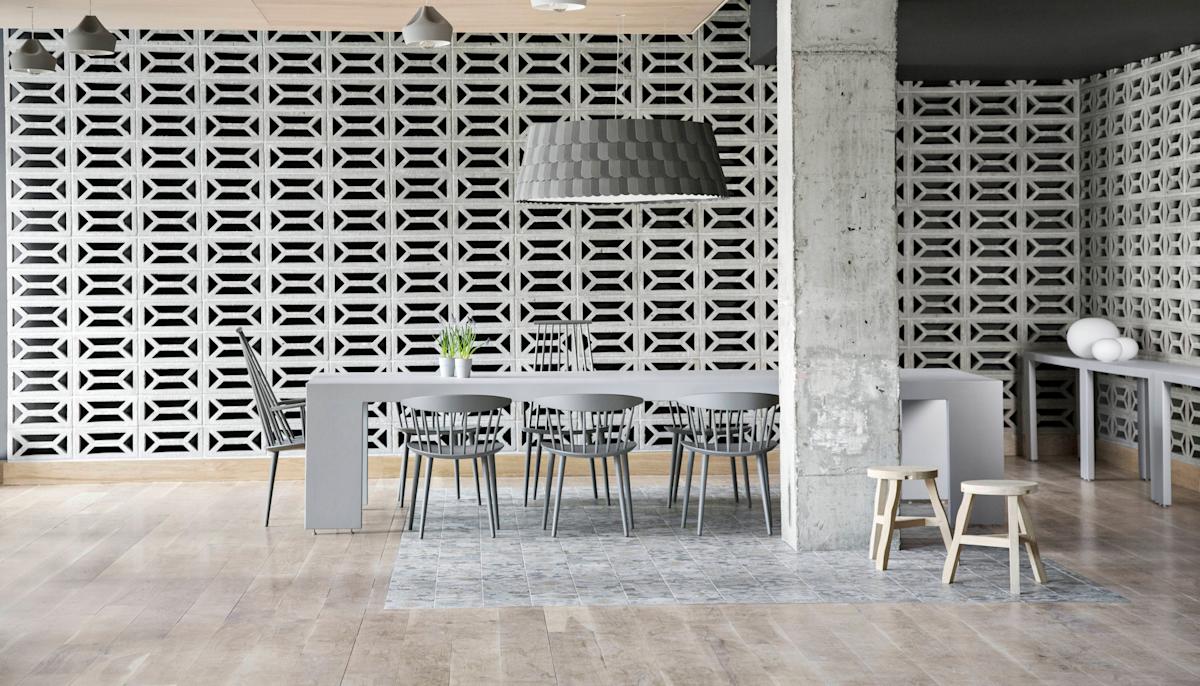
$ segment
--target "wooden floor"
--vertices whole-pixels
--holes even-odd
[[[1073,464],[1010,462],[1009,476],[1036,479],[1044,486],[1031,500],[1045,555],[1122,593],[1132,602],[1120,605],[1016,604],[958,605],[768,605],[386,611],[382,609],[399,539],[401,511],[392,509],[395,480],[376,481],[364,533],[316,536],[301,530],[302,484],[281,483],[273,527],[261,527],[261,482],[0,487],[0,684],[135,683],[405,684],[446,683],[877,683],[1199,683],[1200,679],[1200,498],[1177,489],[1175,507],[1161,510],[1145,497],[1148,485],[1101,468],[1099,482],[1080,482]]]

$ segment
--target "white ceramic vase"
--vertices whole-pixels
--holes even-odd
[[[454,376],[457,378],[468,378],[471,376],[472,360],[468,358],[456,358],[454,361]]]
[[[1119,359],[1123,361],[1133,359],[1138,355],[1139,349],[1139,345],[1135,339],[1128,337],[1122,337],[1117,339],[1122,349],[1122,353]]]
[[[1101,362],[1114,362],[1120,359],[1122,352],[1122,347],[1116,338],[1106,338],[1095,342],[1091,349],[1091,357]]]
[[[453,377],[455,374],[455,359],[450,357],[439,357],[439,375],[443,377]]]
[[[1086,318],[1075,321],[1068,329],[1066,337],[1068,346],[1073,354],[1081,358],[1089,359],[1093,357],[1092,349],[1096,342],[1105,339],[1115,339],[1120,336],[1120,332],[1112,322],[1101,318]]]

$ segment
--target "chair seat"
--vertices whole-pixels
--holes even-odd
[[[779,441],[775,440],[759,441],[754,440],[727,442],[721,442],[697,441],[690,439],[690,434],[684,434],[681,438],[681,444],[684,450],[693,450],[697,452],[712,455],[745,456],[768,452],[778,447]]]
[[[301,449],[305,448],[305,443],[302,437],[297,437],[297,439],[291,443],[276,445],[270,445],[265,448],[269,452],[276,452],[288,450]]]
[[[603,457],[623,454],[633,451],[638,445],[632,441],[625,441],[595,444],[587,444],[565,443],[557,441],[546,441],[541,446],[546,450],[555,454],[578,457]]]
[[[964,494],[1002,496],[1017,496],[1026,495],[1036,492],[1038,488],[1038,482],[1022,480],[974,480],[961,482],[961,489]]]
[[[938,474],[937,468],[919,466],[897,465],[890,465],[886,466],[867,467],[867,476],[874,479],[897,480],[923,480],[936,478]]]
[[[425,440],[417,440],[407,443],[410,450],[420,455],[429,457],[455,459],[469,459],[496,454],[502,447],[495,443],[479,443],[450,446],[442,443]]]

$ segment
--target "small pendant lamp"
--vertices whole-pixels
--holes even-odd
[[[92,12],[92,5],[89,1],[89,12],[76,27],[67,35],[66,42],[67,51],[73,53],[92,56],[101,56],[115,54],[117,40],[116,36],[109,31]]]
[[[30,37],[19,46],[12,54],[10,58],[10,66],[12,70],[32,74],[41,74],[54,72],[57,68],[57,62],[53,55],[47,51],[41,41],[37,39],[33,24],[33,14],[34,8],[30,5]]]
[[[417,12],[403,30],[405,44],[425,48],[439,48],[451,45],[453,37],[453,27],[437,10],[425,4]]]

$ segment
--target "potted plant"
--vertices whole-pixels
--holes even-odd
[[[456,327],[454,363],[454,376],[458,378],[469,378],[471,374],[472,362],[472,356],[480,347],[473,322],[468,321]]]
[[[448,323],[444,323],[435,341],[439,356],[439,374],[443,377],[454,377],[455,365],[454,359],[457,341],[457,326]]]

